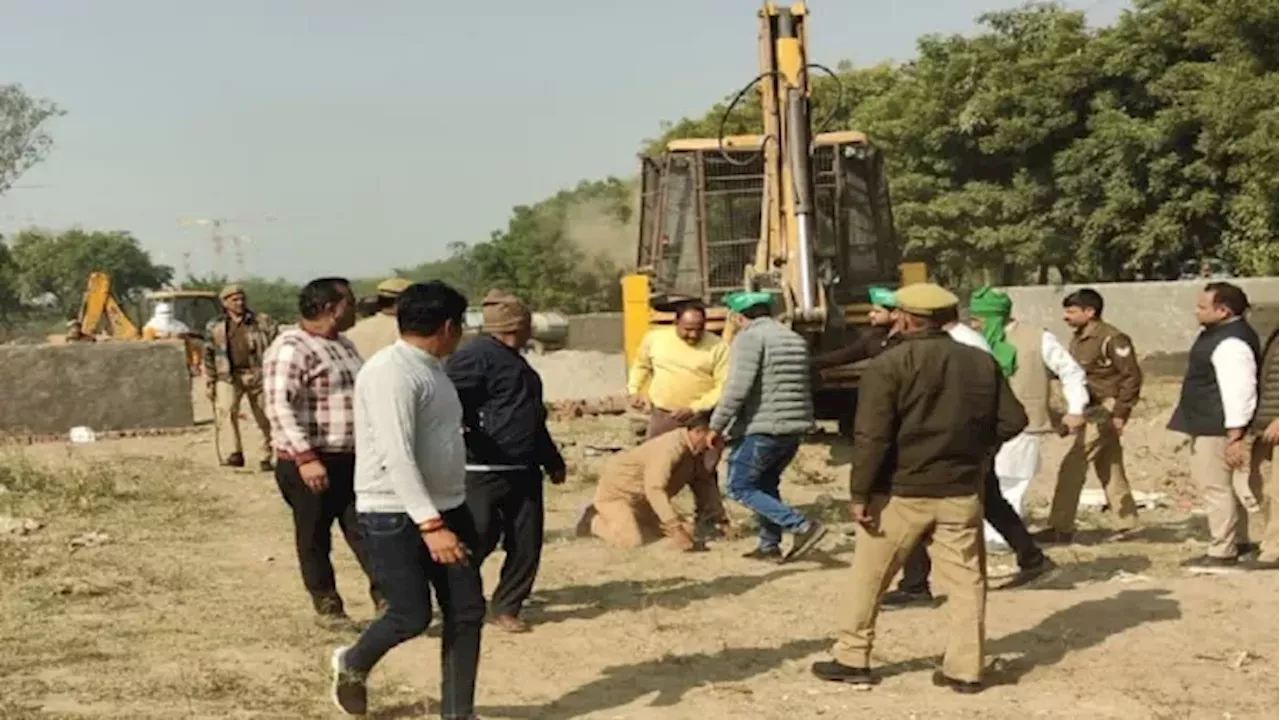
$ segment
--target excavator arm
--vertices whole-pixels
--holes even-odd
[[[793,317],[802,321],[821,320],[826,310],[826,297],[819,289],[813,271],[814,205],[814,183],[812,171],[809,66],[807,55],[807,9],[803,2],[786,8],[767,1],[759,14],[760,91],[764,123],[765,199],[764,221],[755,272],[763,275],[775,267],[781,268],[784,298]],[[761,267],[761,260],[766,258],[769,264]]]
[[[112,291],[110,277],[103,272],[93,272],[89,276],[78,319],[83,333],[87,335],[97,334],[99,324],[106,318],[110,337],[119,340],[135,340],[141,337],[139,329],[124,312]]]

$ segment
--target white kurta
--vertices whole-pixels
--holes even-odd
[[[1030,483],[1037,473],[1040,465],[1040,436],[1036,434],[1022,433],[1004,444],[997,453],[995,460],[995,470],[1000,482],[1002,494],[1020,516],[1023,512],[1023,500]],[[1068,414],[1082,415],[1090,400],[1084,371],[1052,333],[1044,331],[1041,344],[1041,357],[1047,369],[1061,381]]]

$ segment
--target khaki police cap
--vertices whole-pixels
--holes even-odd
[[[236,284],[231,284],[226,286],[220,291],[219,296],[220,299],[225,300],[235,295],[246,295],[243,286]]]
[[[378,295],[386,297],[394,297],[399,295],[412,284],[409,280],[403,278],[395,277],[384,280],[376,286],[376,291]]]
[[[929,315],[939,310],[957,306],[960,300],[956,295],[942,287],[932,283],[916,283],[898,289],[895,293],[898,308],[905,312],[915,315]]]

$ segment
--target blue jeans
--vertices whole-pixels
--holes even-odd
[[[727,475],[728,480],[727,495],[755,513],[759,522],[758,545],[760,549],[770,550],[779,548],[783,530],[795,533],[807,529],[809,522],[805,516],[781,501],[779,489],[782,473],[795,456],[800,444],[799,436],[780,436],[756,434],[746,436],[729,448]]]
[[[369,552],[375,578],[387,601],[386,611],[369,626],[346,654],[346,667],[367,674],[390,649],[425,632],[432,616],[431,595],[433,590],[443,616],[441,651],[442,672],[441,713],[444,718],[470,718],[474,712],[474,698],[485,605],[477,564],[443,566],[433,560],[415,523],[404,513],[360,513],[359,520]],[[471,516],[464,506],[442,512],[444,523],[470,549],[480,545]]]

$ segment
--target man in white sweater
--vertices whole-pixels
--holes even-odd
[[[401,293],[396,314],[401,339],[370,357],[357,377],[355,392],[356,446],[355,505],[380,587],[387,601],[386,611],[366,629],[354,645],[336,649],[332,656],[334,702],[348,715],[363,715],[367,708],[366,677],[379,660],[394,647],[424,632],[430,623],[432,589],[443,614],[441,715],[445,718],[473,718],[475,687],[485,606],[479,570],[470,560],[470,548],[479,546],[474,524],[465,506],[465,449],[462,432],[462,406],[441,361],[455,350],[462,336],[466,298],[443,282],[412,284]]]

